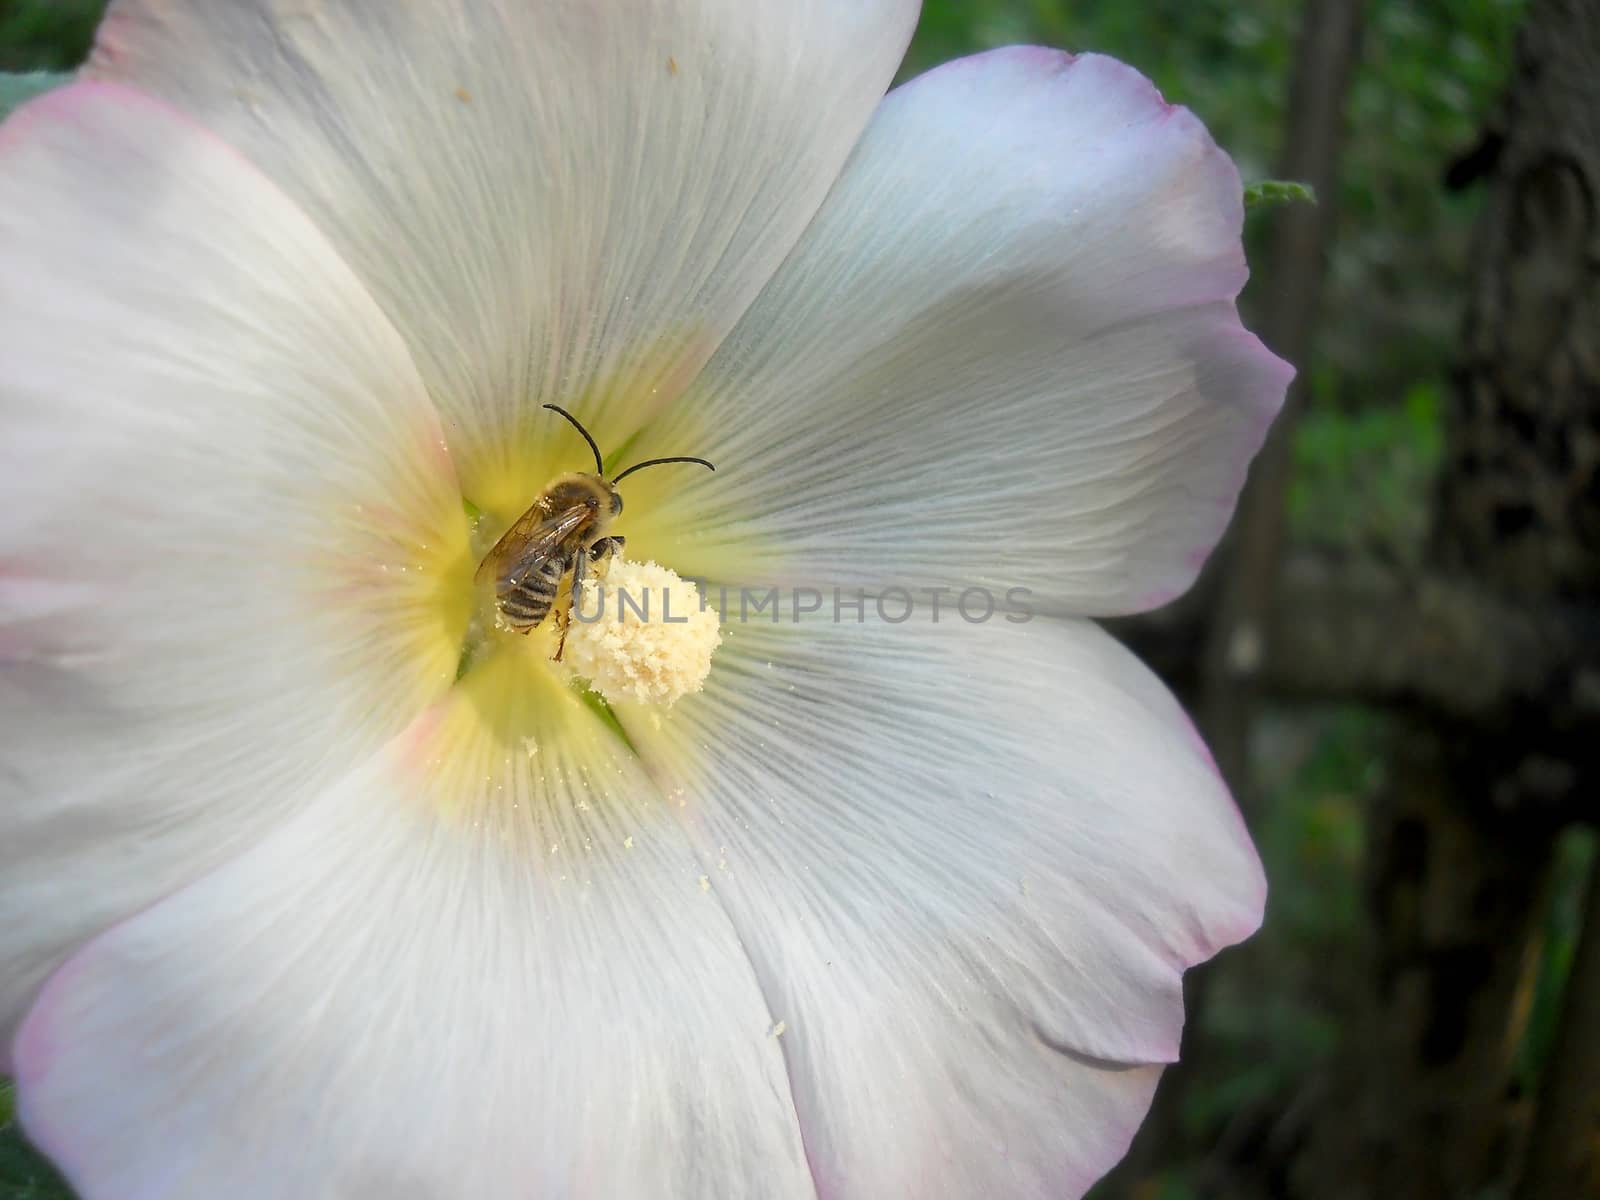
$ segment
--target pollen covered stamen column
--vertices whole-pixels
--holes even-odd
[[[567,664],[609,703],[669,705],[685,695],[700,691],[709,673],[712,656],[721,641],[719,614],[705,603],[697,587],[656,562],[612,561],[603,579],[587,579],[573,603],[564,658]]]

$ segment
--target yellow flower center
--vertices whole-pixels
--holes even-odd
[[[419,604],[412,607],[419,662],[454,665],[454,682],[409,731],[404,754],[432,782],[424,789],[460,819],[520,822],[513,816],[577,790],[590,795],[592,781],[615,773],[619,759],[633,759],[632,745],[609,706],[648,706],[657,714],[704,685],[721,638],[717,611],[702,605],[699,590],[666,566],[617,555],[586,566],[589,574],[573,608],[571,562],[549,612],[530,632],[515,632],[500,618],[492,576],[474,581],[480,561],[536,493],[483,511],[470,502],[457,511],[451,536],[433,535],[431,552],[401,576],[417,583]],[[633,509],[627,509],[609,531],[631,535]]]
[[[530,406],[526,430],[515,431],[485,452],[457,456],[455,512],[433,511],[429,561],[413,563],[421,604],[413,609],[420,657],[433,668],[434,698],[403,738],[402,753],[424,780],[421,791],[455,819],[492,824],[514,841],[540,842],[530,831],[562,813],[581,823],[645,803],[632,819],[646,822],[648,788],[633,738],[662,731],[674,703],[702,689],[721,639],[720,618],[685,577],[737,578],[750,543],[745,530],[706,529],[693,477],[668,467],[642,471],[620,484],[625,507],[604,532],[626,537],[626,551],[591,565],[573,615],[570,570],[564,572],[555,605],[530,633],[504,627],[492,579],[473,580],[491,547],[557,478],[594,469],[580,438],[555,415]],[[698,450],[709,441],[688,409],[663,422],[621,385],[566,401],[603,448],[607,478],[636,462]],[[570,849],[572,837],[550,835]]]

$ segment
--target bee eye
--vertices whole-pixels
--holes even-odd
[[[620,515],[623,509],[623,500],[619,493],[613,492],[611,495],[611,514],[614,516]]]

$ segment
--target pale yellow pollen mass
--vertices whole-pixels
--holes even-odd
[[[715,610],[703,604],[697,587],[658,563],[613,559],[603,579],[586,579],[569,621],[564,657],[565,663],[608,703],[668,705],[703,688],[713,655],[721,641],[720,620]]]

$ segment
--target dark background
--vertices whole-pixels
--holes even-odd
[[[1206,121],[1248,181],[1277,176],[1315,183],[1321,203],[1252,209],[1247,232],[1255,276],[1244,300],[1248,322],[1302,372],[1223,551],[1192,594],[1165,611],[1115,626],[1186,698],[1238,792],[1273,884],[1263,933],[1192,976],[1184,1064],[1172,1070],[1129,1158],[1096,1198],[1443,1197],[1574,1200],[1600,1192],[1600,948],[1581,940],[1599,941],[1590,755],[1600,698],[1596,627],[1600,586],[1600,231],[1600,2],[1585,0],[929,0],[905,73],[993,45],[1024,41],[1109,52],[1137,66]],[[93,0],[0,0],[0,71],[67,70],[83,58],[101,6]],[[0,1091],[0,1197],[62,1197],[66,1193],[19,1139],[7,1087]]]

